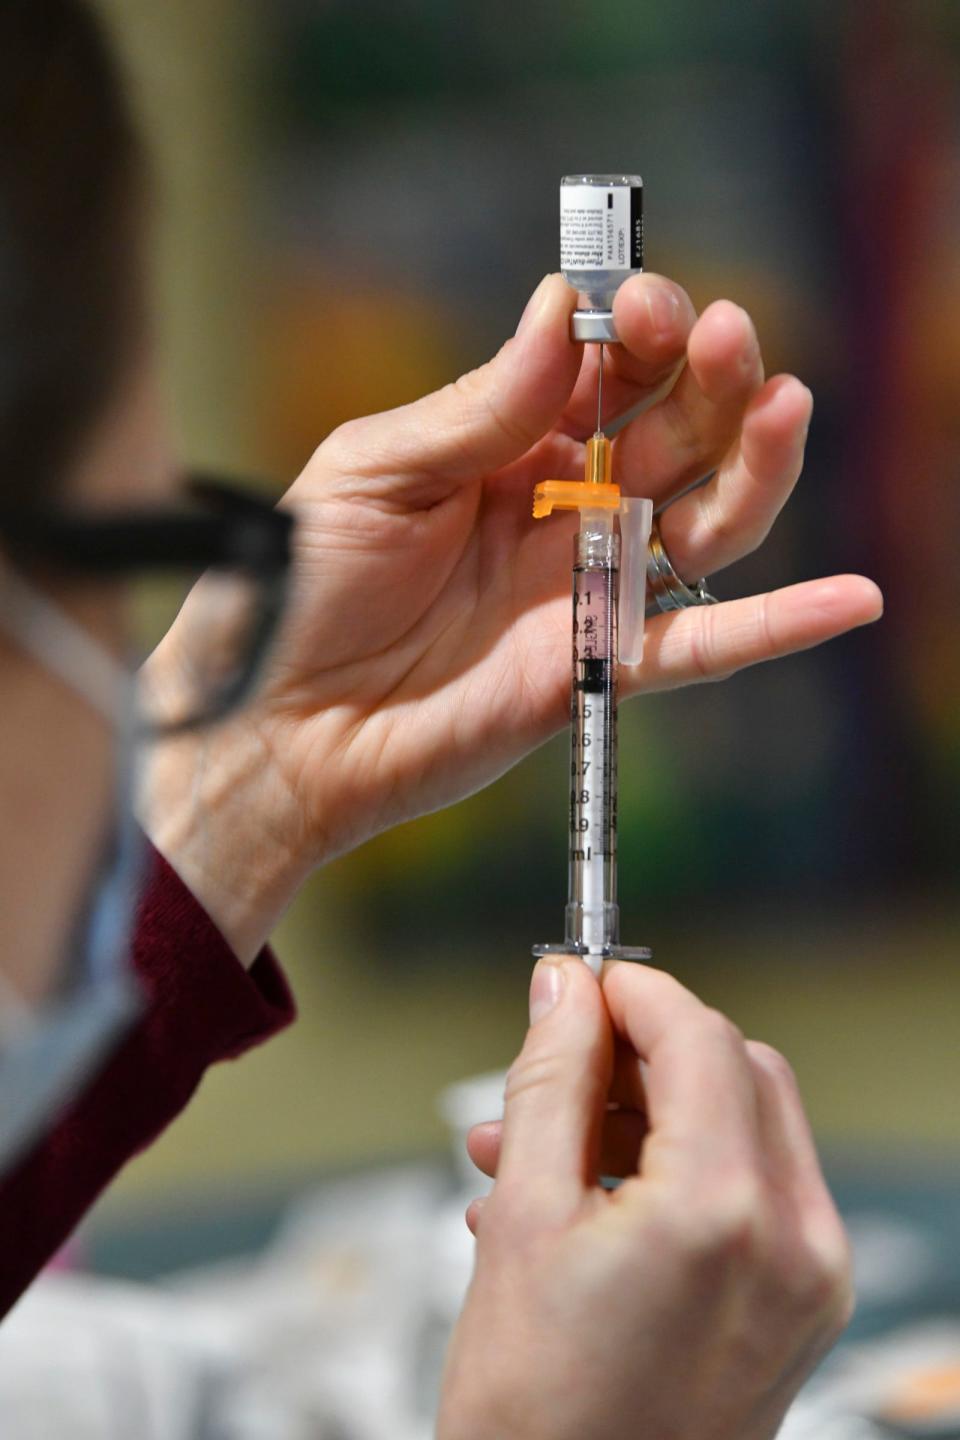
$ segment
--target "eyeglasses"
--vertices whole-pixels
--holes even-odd
[[[141,675],[140,692],[143,728],[150,737],[166,737],[212,724],[237,708],[253,689],[283,613],[291,562],[293,518],[256,495],[210,476],[193,474],[187,480],[181,501],[172,508],[145,507],[95,512],[63,509],[0,511],[0,536],[11,557],[23,569],[59,577],[122,581],[127,591],[132,661],[138,663],[152,656]]]

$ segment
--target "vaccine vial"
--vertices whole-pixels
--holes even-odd
[[[643,184],[640,176],[620,174],[566,175],[560,185],[560,222],[561,270],[566,280],[581,294],[581,307],[573,314],[572,331],[575,339],[603,342],[617,339],[612,316],[613,295],[627,277],[643,269]]]

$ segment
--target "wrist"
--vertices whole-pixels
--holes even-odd
[[[209,732],[159,744],[144,765],[138,805],[141,824],[152,841],[212,919],[243,965],[251,965],[314,865],[295,842],[294,805],[275,766],[270,763],[269,746],[248,722],[223,723]]]

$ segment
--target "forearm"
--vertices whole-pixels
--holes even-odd
[[[140,819],[148,835],[209,915],[238,958],[249,968],[317,860],[306,843],[296,843],[296,809],[280,769],[271,763],[270,748],[252,724],[235,722],[160,746],[146,765],[140,796]]]

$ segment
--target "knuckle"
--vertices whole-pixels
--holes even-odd
[[[814,1291],[812,1299],[819,1312],[823,1314],[831,1328],[843,1329],[851,1318],[855,1302],[855,1294],[851,1248],[842,1223],[838,1217],[824,1235],[820,1236],[812,1248],[811,1268]]]
[[[712,568],[721,567],[752,554],[764,544],[772,529],[773,517],[751,513],[745,505],[727,508],[717,504],[704,516],[705,546],[712,558]]]
[[[691,1264],[714,1268],[718,1263],[757,1266],[763,1262],[767,1249],[767,1215],[763,1190],[758,1178],[747,1173],[716,1189],[708,1199],[692,1206],[684,1219],[678,1220],[680,1245]]]
[[[523,1235],[522,1229],[524,1214],[519,1197],[507,1191],[499,1194],[496,1186],[483,1207],[482,1224],[478,1215],[473,1216],[474,1223],[471,1227],[475,1236],[477,1257],[486,1264],[493,1263],[506,1251],[510,1250]]]
[[[316,453],[336,472],[347,473],[356,468],[364,447],[364,419],[354,418],[342,422],[325,438]]]
[[[447,384],[441,393],[455,402],[461,408],[464,420],[470,418],[483,403],[482,369],[477,367],[462,374]]]
[[[764,654],[774,655],[778,648],[771,610],[771,598],[769,594],[764,594],[760,600],[757,616],[757,623],[758,637]]]
[[[758,1064],[780,1087],[799,1093],[799,1087],[793,1067],[783,1054],[774,1047],[765,1042],[750,1040],[745,1043],[751,1060]]]
[[[856,1291],[852,1271],[845,1276],[843,1281],[835,1286],[834,1293],[834,1304],[832,1332],[838,1336],[846,1330],[853,1318],[856,1308]]]
[[[504,1094],[504,1104],[508,1108],[529,1093],[556,1086],[565,1076],[567,1065],[560,1055],[547,1051],[533,1051],[525,1048],[510,1067],[507,1073]]]
[[[753,1176],[745,1176],[738,1183],[727,1188],[716,1205],[713,1220],[713,1243],[718,1254],[735,1258],[757,1259],[765,1232],[765,1217],[761,1186]]]
[[[740,548],[744,557],[754,552],[767,542],[773,528],[775,516],[766,516],[761,519],[757,519],[749,530],[741,531]]]
[[[685,612],[690,618],[688,636],[689,668],[699,681],[716,681],[726,678],[732,671],[730,666],[720,666],[721,646],[719,642],[718,627],[723,618],[716,613],[723,607],[708,605],[694,608]]]
[[[706,546],[713,552],[725,555],[729,550],[738,552],[743,548],[744,533],[740,518],[731,507],[721,501],[719,496],[712,497],[709,486],[703,493],[702,501],[701,522]]]
[[[534,438],[526,427],[501,406],[491,391],[489,366],[481,366],[459,377],[448,385],[448,391],[456,400],[461,411],[461,425],[468,431],[478,417],[490,423],[511,447],[525,449],[532,443]]]
[[[521,1246],[529,1257],[534,1248],[549,1245],[552,1237],[564,1233],[571,1220],[570,1203],[558,1194],[557,1187],[544,1177],[530,1176],[524,1178],[498,1179],[483,1208],[483,1224],[477,1228],[478,1242],[482,1239],[486,1248],[494,1252]]]
[[[792,1299],[795,1308],[828,1334],[839,1335],[849,1322],[854,1310],[855,1294],[851,1248],[840,1217],[834,1213],[830,1219],[808,1229],[790,1257],[787,1273],[781,1276],[781,1283]]]
[[[712,607],[708,606],[696,609],[693,613],[694,619],[690,624],[689,633],[689,648],[690,670],[701,680],[713,679],[714,669],[713,660],[714,652]]]
[[[704,448],[704,438],[689,408],[681,396],[671,393],[661,404],[662,415],[670,436],[671,445],[680,460],[695,457],[699,458]]]
[[[743,1033],[735,1023],[723,1012],[708,1006],[701,1022],[705,1032],[705,1036],[716,1044],[734,1048],[741,1048],[745,1043]]]

